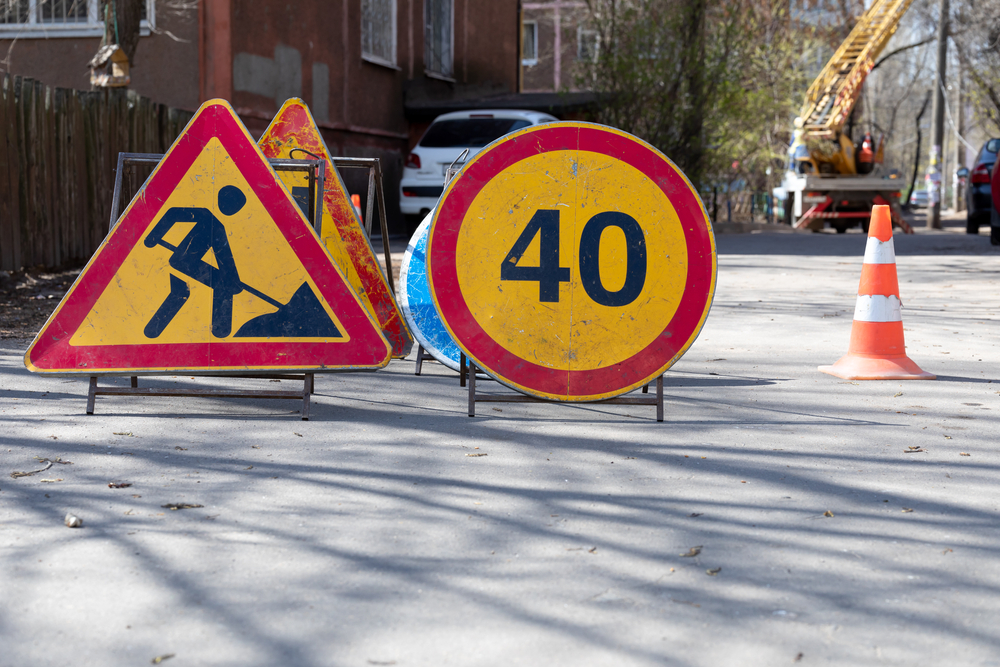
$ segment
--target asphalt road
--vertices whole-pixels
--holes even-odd
[[[701,337],[666,377],[666,422],[657,424],[650,406],[482,404],[471,420],[456,375],[432,363],[416,378],[413,359],[393,362],[383,372],[320,377],[309,423],[300,421],[294,401],[100,397],[95,416],[85,417],[85,380],[31,376],[20,359],[28,341],[0,340],[0,665],[142,665],[169,654],[168,665],[352,666],[633,665],[1000,665],[1000,551],[998,469],[1000,254],[985,235],[968,237],[955,230],[895,238],[909,356],[940,379],[920,382],[850,382],[816,372],[846,352],[864,247],[863,235],[769,233],[721,235],[717,297]],[[142,381],[183,386],[225,385],[236,381],[181,378]],[[65,460],[38,474],[12,480],[10,473],[44,467],[35,457]],[[84,519],[82,529],[62,525],[67,511]],[[239,386],[275,387],[267,381],[244,380]],[[170,502],[201,506],[171,511]]]

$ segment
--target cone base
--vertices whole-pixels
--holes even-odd
[[[874,358],[851,354],[847,354],[832,365],[819,366],[817,370],[848,380],[929,380],[936,379],[936,375],[924,371],[905,355],[889,357]]]

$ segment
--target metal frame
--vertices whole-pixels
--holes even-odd
[[[460,386],[466,386],[466,377],[468,377],[468,417],[475,417],[475,404],[489,402],[516,403],[557,403],[557,401],[551,401],[521,394],[484,394],[476,392],[476,365],[471,359],[467,361],[463,353],[461,359]],[[626,405],[656,405],[656,422],[663,422],[664,418],[663,397],[663,375],[656,377],[656,397],[642,397],[624,396],[601,400],[594,403]],[[642,394],[648,393],[649,383],[642,387]]]
[[[308,171],[310,192],[309,209],[307,216],[311,220],[316,231],[320,235],[322,224],[322,197],[325,181],[325,161],[317,159],[309,160],[274,158],[267,161],[277,171]],[[118,223],[124,172],[126,168],[136,165],[157,165],[165,154],[147,153],[133,153],[119,152],[113,194],[109,227],[109,233]],[[129,170],[128,174],[130,191],[138,193],[132,181],[133,171]]]
[[[314,372],[304,374],[274,374],[243,376],[203,374],[197,377],[236,377],[258,379],[277,379],[302,380],[304,383],[302,392],[282,390],[234,390],[143,388],[138,388],[138,376],[131,376],[130,388],[121,387],[97,388],[98,376],[90,376],[86,415],[93,415],[95,411],[96,395],[178,396],[289,399],[302,400],[301,419],[305,421],[309,420],[310,398],[314,390]]]
[[[396,294],[392,270],[391,255],[388,238],[386,211],[384,202],[383,177],[379,158],[366,158],[332,157],[330,159],[335,168],[365,168],[369,169],[368,192],[365,217],[362,222],[367,236],[371,238],[372,218],[377,197],[385,263],[385,270],[387,281],[393,296]]]

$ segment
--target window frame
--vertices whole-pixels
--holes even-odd
[[[455,14],[455,0],[441,0],[449,3],[450,7],[449,15],[450,19],[448,29],[449,48],[448,55],[450,72],[445,72],[433,69],[429,65],[429,54],[430,40],[428,40],[428,33],[431,27],[428,17],[432,0],[424,0],[424,63],[425,67],[424,72],[429,77],[444,80],[450,82],[455,82],[454,76],[455,70],[455,41],[454,36]]]
[[[538,54],[538,20],[523,20],[522,25],[521,66],[535,66],[539,63]],[[526,58],[524,54],[525,49],[524,28],[529,25],[533,26],[532,35],[532,42],[534,57],[530,58]]]
[[[364,12],[364,0],[361,1],[361,15],[360,19],[361,23],[360,37],[361,57],[363,61],[397,70],[400,70],[397,64],[398,56],[398,26],[397,17],[398,11],[396,0],[389,0],[390,14],[391,52],[391,58],[387,59],[379,55],[365,51],[364,28],[365,17]]]
[[[585,62],[596,62],[599,56],[600,50],[600,35],[599,31],[578,26],[577,31],[577,60]],[[593,37],[594,51],[592,58],[585,58],[582,54],[583,39],[584,35],[589,35]]]
[[[104,37],[104,22],[98,17],[99,0],[86,0],[87,8],[87,22],[71,22],[63,23],[38,21],[39,7],[45,0],[28,0],[27,23],[0,23],[0,39],[32,39]],[[155,0],[146,0],[147,19],[140,21],[140,37],[147,37],[155,30]]]

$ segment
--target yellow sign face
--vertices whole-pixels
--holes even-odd
[[[652,380],[676,362],[697,336],[710,308],[715,282],[715,251],[710,222],[693,187],[671,162],[644,142],[612,128],[584,123],[551,123],[524,129],[499,139],[470,160],[445,191],[437,207],[428,240],[428,275],[436,308],[453,339],[476,364],[507,385],[542,398],[572,401],[600,400],[622,394]]]
[[[218,139],[212,138],[148,227],[140,243],[135,246],[70,341],[70,345],[166,343],[203,343],[235,340],[246,342],[270,340],[271,336],[254,335],[254,327],[243,328],[252,320],[278,311],[274,303],[287,304],[304,283],[315,296],[319,290]],[[225,244],[213,237],[203,256],[196,258],[217,271],[225,269],[214,249],[227,246],[237,273],[254,291],[244,289],[232,295],[228,333],[212,323],[221,319],[214,301],[219,290],[190,275],[205,269],[204,265],[187,272],[170,266],[172,259],[201,222],[187,221],[176,212],[198,208],[208,211],[222,224],[209,232],[225,231]],[[218,182],[235,188],[247,197],[242,209],[228,216],[219,209]],[[148,325],[172,294],[185,292],[189,295],[173,317],[158,330]],[[327,333],[299,338],[337,339],[347,343],[349,335],[327,302],[317,297],[317,302],[338,333],[331,337],[332,328],[321,329]],[[166,226],[158,226],[167,217],[181,219]],[[154,240],[153,234],[163,228],[162,236]],[[175,288],[179,281],[186,287]]]
[[[686,277],[687,249],[677,215],[666,194],[635,168],[600,152],[556,151],[532,156],[504,170],[483,187],[468,210],[468,217],[491,221],[493,230],[484,236],[482,228],[463,226],[458,241],[458,254],[465,259],[458,266],[458,279],[474,318],[489,336],[515,355],[552,368],[567,370],[589,370],[606,366],[610,360],[628,358],[646,348],[659,334],[678,308]],[[556,278],[557,298],[541,299],[538,280],[502,280],[498,270],[519,239],[524,237],[538,211],[551,211],[549,218],[558,220],[558,255],[560,268],[569,268],[567,281]],[[541,249],[554,241],[554,232],[541,225],[514,266],[521,268],[544,267]],[[608,225],[597,235],[591,227],[585,240],[583,234],[594,214],[607,211],[625,213],[634,223]],[[645,257],[646,269],[637,266],[634,250],[631,264],[627,232],[640,229],[646,249],[657,248],[657,258]],[[590,292],[607,302],[606,293],[619,294],[628,289],[629,303],[614,307],[596,301]],[[592,276],[579,271],[581,249],[593,255]],[[613,341],[589,334],[592,330],[613,332]],[[584,277],[597,278],[598,288],[584,289]],[[626,202],[620,199],[621,192],[629,193]]]

